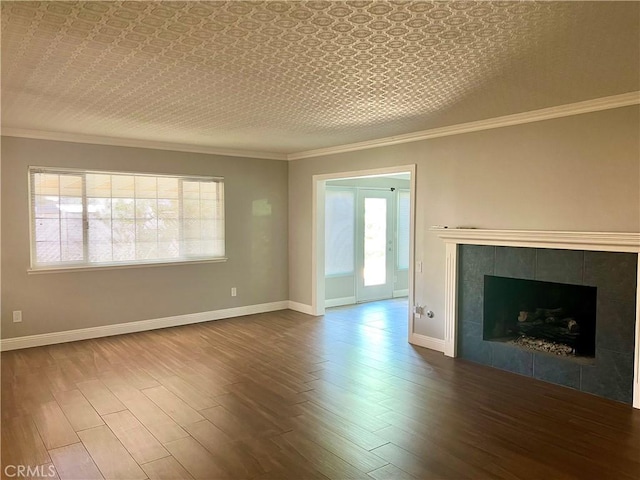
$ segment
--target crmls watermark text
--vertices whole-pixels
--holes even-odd
[[[5,476],[11,478],[37,478],[56,477],[56,471],[53,465],[42,465],[38,466],[20,465],[7,465],[4,469]]]

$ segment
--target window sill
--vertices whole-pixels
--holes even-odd
[[[351,272],[349,273],[330,274],[324,276],[327,278],[336,278],[349,277],[353,277],[355,274],[355,272]]]
[[[43,274],[60,273],[97,270],[108,270],[123,269],[173,266],[199,264],[218,263],[226,262],[228,259],[226,256],[221,258],[207,259],[170,261],[142,263],[128,264],[109,264],[74,266],[54,267],[32,268],[27,269],[27,274]]]

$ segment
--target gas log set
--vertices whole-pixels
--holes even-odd
[[[595,358],[595,334],[597,306],[597,287],[485,275],[483,318],[483,340],[508,343],[531,350],[564,356]]]
[[[563,308],[536,308],[535,311],[520,311],[514,329],[510,333],[518,336],[510,342],[526,348],[561,355],[574,355],[576,351],[576,346],[580,333],[580,327],[576,319],[567,315]]]

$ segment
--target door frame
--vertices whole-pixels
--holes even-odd
[[[371,291],[388,291],[389,295],[385,296],[378,295],[379,299],[393,299],[395,266],[397,262],[397,251],[396,224],[396,211],[397,207],[394,196],[395,192],[389,189],[360,187],[356,189],[356,219],[355,230],[356,234],[355,241],[355,273],[354,284],[356,304],[365,301],[375,301],[375,298],[363,300],[363,295],[368,292],[371,297]],[[366,207],[365,198],[384,198],[386,202],[385,235],[385,283],[381,285],[366,286],[364,282],[365,246],[366,242],[364,228]],[[392,252],[390,255],[388,251],[390,240],[392,244]]]
[[[415,283],[414,279],[415,251],[416,187],[416,164],[362,170],[313,175],[312,180],[312,245],[311,272],[312,302],[311,306],[312,314],[318,316],[324,315],[325,311],[325,198],[326,181],[332,180],[359,177],[392,175],[402,173],[410,173],[410,230],[408,296],[409,301],[408,316],[408,334],[410,339],[414,331],[413,318],[413,309],[415,297]]]

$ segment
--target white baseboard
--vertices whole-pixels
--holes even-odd
[[[279,301],[275,302],[203,312],[131,322],[80,329],[4,339],[0,340],[0,351],[4,351],[34,347],[68,342],[158,329],[222,319],[267,312],[288,309],[290,301]]]
[[[356,303],[356,299],[355,296],[351,296],[353,297],[346,297],[331,299],[326,299],[325,302],[325,308],[335,307],[347,305],[352,305]]]
[[[409,343],[418,346],[423,347],[440,352],[444,352],[445,340],[436,338],[420,334],[414,333],[410,333]]]
[[[406,297],[409,295],[409,291],[408,289],[404,289],[402,290],[394,290],[393,293],[393,298],[402,297]]]
[[[289,309],[310,315],[314,315],[313,309],[312,306],[292,301],[288,301],[288,307]]]

